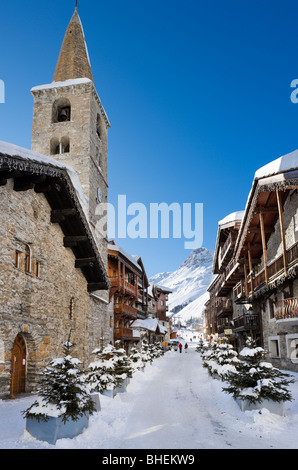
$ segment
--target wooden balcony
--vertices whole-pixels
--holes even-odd
[[[135,286],[126,281],[125,280],[124,285],[125,292],[135,297],[137,297],[137,286]]]
[[[137,309],[129,305],[128,305],[121,302],[117,304],[114,304],[114,313],[117,314],[121,314],[121,315],[136,319],[137,317]]]
[[[117,339],[128,340],[132,340],[133,338],[133,330],[129,328],[121,327],[119,327],[114,329],[114,338]]]
[[[234,331],[246,331],[255,330],[259,329],[259,318],[257,314],[244,314],[240,316],[234,319],[233,318],[234,324]]]
[[[110,277],[111,289],[117,292],[121,292],[124,294],[126,294],[131,297],[137,297],[138,290],[136,285],[134,285],[130,284],[127,280],[124,280],[122,276],[113,276],[115,277]]]
[[[267,265],[268,284],[281,275],[285,272],[284,259],[283,255],[280,256]],[[264,268],[248,278],[248,295],[252,295],[255,290],[266,283],[266,277],[265,268]],[[298,241],[293,246],[288,249],[285,254],[286,268],[287,270],[297,263],[298,263]]]
[[[297,320],[298,322],[298,298],[288,298],[290,299],[285,299],[276,303],[275,318],[278,321],[290,321]]]
[[[223,316],[227,316],[233,312],[233,307],[231,299],[228,299],[224,297],[220,297],[216,299],[216,312],[218,317]]]
[[[241,280],[233,289],[233,297],[235,301],[239,301],[245,298],[246,297],[245,288],[245,284],[243,280]]]

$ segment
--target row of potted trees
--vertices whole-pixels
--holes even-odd
[[[72,356],[72,350],[74,346],[69,340],[63,344],[64,356],[51,361],[50,365],[46,367],[41,376],[37,390],[37,398],[34,402],[23,414],[26,419],[26,428],[29,433],[36,438],[54,444],[61,438],[72,438],[79,434],[88,426],[89,416],[96,412],[100,411],[100,393],[113,397],[118,393],[125,390],[128,382],[136,371],[143,370],[145,366],[164,353],[163,347],[159,343],[149,344],[143,340],[141,349],[131,348],[131,355],[127,356],[125,350],[120,346],[120,342],[105,347],[101,346],[93,351],[96,359],[84,371],[80,360]]]
[[[211,344],[201,340],[196,349],[201,355],[203,362],[203,366],[208,369],[209,374],[213,377],[226,382],[226,386],[223,387],[223,391],[232,395],[232,396],[239,405],[242,411],[256,409],[266,408],[270,411],[281,415],[285,415],[285,402],[293,400],[291,394],[288,388],[289,384],[294,382],[290,374],[281,371],[265,360],[265,351],[262,347],[257,347],[255,341],[249,336],[244,347],[238,354],[231,345],[226,342],[220,343],[215,341]]]

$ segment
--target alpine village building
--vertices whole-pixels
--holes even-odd
[[[209,299],[205,305],[205,312],[207,335],[211,339],[224,336],[240,351],[245,344],[245,340],[249,335],[256,340],[257,344],[265,349],[269,361],[277,368],[298,371],[298,151],[296,150],[264,166],[256,172],[244,211],[233,213],[219,222],[214,259],[213,271],[216,276],[209,288]]]
[[[14,398],[18,393],[35,391],[38,376],[53,358],[61,356],[63,343],[69,339],[75,344],[74,353],[86,367],[94,358],[92,351],[99,346],[101,340],[108,344],[119,338],[128,351],[130,345],[139,342],[142,336],[138,328],[135,338],[132,329],[133,320],[146,319],[149,305],[148,280],[141,260],[126,255],[110,246],[106,234],[97,229],[97,206],[108,201],[108,132],[110,124],[95,87],[84,34],[77,7],[74,12],[65,34],[52,83],[32,88],[33,106],[32,141],[31,150],[0,141],[0,383],[0,396]],[[155,318],[159,314],[154,307]],[[159,339],[165,340],[165,332]]]

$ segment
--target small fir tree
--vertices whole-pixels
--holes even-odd
[[[226,379],[229,373],[236,371],[236,367],[239,362],[238,355],[231,344],[226,343],[228,342],[221,343],[214,343],[212,349],[204,353],[204,361],[203,366],[208,368],[210,375],[217,374],[222,380]]]
[[[265,399],[271,400],[275,402],[291,401],[292,397],[287,387],[293,380],[289,379],[290,374],[283,373],[278,369],[274,367],[271,363],[264,361],[265,353],[264,349],[260,347],[256,347],[256,342],[251,338],[247,338],[246,347],[238,354],[242,359],[236,366],[235,372],[231,372],[227,379],[229,386],[222,389],[236,398],[247,399],[249,402],[254,404]]]
[[[38,421],[48,421],[50,416],[62,417],[64,423],[69,420],[76,421],[82,416],[87,413],[92,414],[95,410],[95,406],[87,386],[82,371],[78,368],[81,363],[79,359],[71,357],[71,351],[74,345],[68,341],[63,345],[64,357],[55,359],[51,361],[50,366],[46,367],[41,377],[38,389],[38,399],[26,410],[23,413],[26,418],[35,417]]]
[[[134,370],[139,370],[143,368],[145,364],[142,359],[142,355],[140,350],[137,349],[135,346],[131,348],[129,358],[131,362],[131,364]]]
[[[144,339],[142,342],[141,347],[141,354],[142,360],[144,363],[151,362],[151,356],[149,350],[149,345],[147,341],[147,340]]]
[[[133,369],[130,362],[125,350],[121,346],[121,341],[115,341],[115,347],[113,351],[113,358],[114,368],[113,372],[115,381],[115,387],[121,386],[122,382],[127,378],[132,378]]]
[[[95,349],[92,353],[96,355],[96,361],[90,363],[88,368],[87,375],[89,386],[91,392],[95,391],[101,393],[104,391],[113,387],[115,383],[114,374],[114,363],[111,358],[111,354],[112,350],[110,345],[104,348],[102,343],[99,348]]]

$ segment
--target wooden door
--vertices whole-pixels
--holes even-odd
[[[25,392],[26,365],[26,345],[23,336],[19,334],[16,338],[13,346],[12,353],[12,360],[11,383],[11,398],[14,398],[15,395],[20,393]]]

